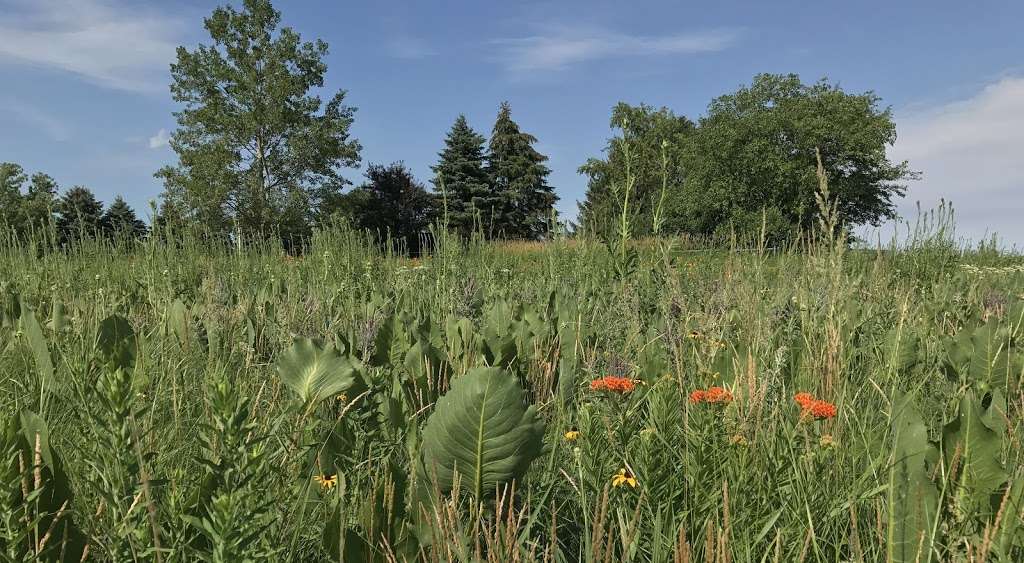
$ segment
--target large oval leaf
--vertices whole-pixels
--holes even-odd
[[[499,368],[474,368],[463,376],[455,379],[449,392],[440,398],[423,431],[422,457],[428,477],[437,479],[437,486],[445,493],[452,489],[458,472],[460,487],[478,499],[496,489],[497,485],[507,483],[521,476],[541,451],[544,428],[534,406],[525,406],[524,392],[515,378]]]
[[[340,355],[333,345],[324,346],[316,341],[306,338],[298,338],[293,344],[277,361],[277,370],[282,381],[297,394],[304,403],[317,402],[329,397],[351,391],[363,382],[359,374],[361,366],[356,359]]]

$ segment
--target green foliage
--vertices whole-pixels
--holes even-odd
[[[278,360],[276,367],[280,380],[293,391],[304,404],[315,404],[343,393],[350,392],[362,385],[361,368],[359,361],[349,356],[344,356],[331,344],[325,344],[306,338],[298,338],[292,345]]]
[[[131,240],[138,239],[146,234],[148,230],[144,222],[138,219],[134,211],[121,196],[117,196],[114,201],[103,214],[100,221],[103,230],[110,238]]]
[[[339,215],[345,217],[355,227],[370,231],[381,240],[391,240],[407,251],[418,253],[421,239],[437,216],[438,204],[436,196],[425,189],[401,162],[386,165],[370,164],[366,172],[367,182],[348,193],[325,202],[322,211],[327,215]]]
[[[554,203],[558,200],[553,188],[546,183],[550,170],[544,163],[549,159],[532,148],[537,138],[521,131],[517,123],[512,120],[510,105],[503,101],[494,125],[488,147],[487,168],[493,188],[499,200],[491,214],[491,222],[483,227],[488,235],[509,238],[538,239],[546,235],[552,228],[551,219]]]
[[[526,407],[523,390],[514,377],[498,368],[475,368],[454,381],[451,390],[440,398],[423,431],[422,460],[427,477],[443,492],[451,491],[457,485],[480,501],[524,474],[529,465],[541,452],[544,427],[533,406]]]
[[[55,208],[57,215],[56,224],[62,240],[66,244],[81,240],[95,237],[101,232],[103,207],[101,202],[97,200],[92,191],[83,186],[74,186],[63,194],[57,202]]]
[[[337,193],[346,182],[337,169],[358,164],[360,145],[348,137],[355,110],[344,104],[344,91],[337,92],[326,104],[310,92],[325,85],[327,46],[323,41],[303,42],[291,27],[279,27],[281,17],[268,0],[245,0],[241,12],[229,6],[217,8],[204,23],[213,43],[190,50],[179,46],[176,62],[171,66],[173,99],[184,106],[176,115],[179,128],[172,133],[170,144],[179,157],[179,166],[162,168],[157,174],[165,183],[163,218],[173,223],[188,222],[215,234],[230,232],[236,226],[242,235],[281,235],[286,241],[308,235],[322,200]]]
[[[450,228],[467,239],[483,225],[493,225],[492,212],[501,209],[500,198],[493,188],[486,169],[485,138],[470,127],[464,115],[459,115],[445,139],[445,147],[439,154],[439,163],[432,167],[435,176],[432,181],[437,191],[443,193],[445,207],[443,219]]]
[[[939,450],[928,440],[928,428],[914,405],[910,394],[896,400],[893,416],[893,461],[889,478],[889,531],[887,560],[897,563],[909,563],[930,560],[933,547],[934,536],[937,531],[939,495],[938,486],[931,480],[938,464]]]
[[[23,411],[11,416],[7,423],[0,450],[3,456],[0,474],[5,489],[0,506],[0,551],[5,561],[79,562],[84,558],[87,540],[75,521],[75,499],[61,458],[51,447],[48,428],[44,420],[31,411]]]

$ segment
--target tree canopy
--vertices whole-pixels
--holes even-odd
[[[292,28],[280,26],[281,15],[268,0],[244,0],[241,12],[229,6],[217,8],[204,22],[213,44],[177,49],[177,61],[171,65],[173,99],[185,107],[175,114],[178,124],[169,143],[178,156],[179,165],[161,169],[156,175],[164,180],[166,217],[197,223],[214,233],[231,231],[235,226],[244,233],[266,236],[275,232],[287,239],[307,234],[323,199],[339,192],[347,182],[340,174],[341,167],[358,165],[360,144],[348,137],[355,110],[344,104],[345,91],[338,91],[326,104],[310,91],[323,86],[327,67],[323,61],[329,47],[322,41],[304,42]]]
[[[808,86],[795,75],[762,75],[756,76],[752,84],[713,100],[695,127],[678,126],[673,135],[670,111],[655,112],[648,107],[617,106],[613,113],[613,127],[620,127],[625,134],[610,141],[605,159],[592,159],[580,169],[590,177],[587,198],[581,207],[581,219],[599,221],[608,206],[610,188],[623,184],[623,146],[628,145],[635,154],[657,155],[664,140],[671,154],[664,211],[667,231],[708,235],[733,229],[742,233],[757,233],[765,220],[770,239],[788,239],[811,225],[815,212],[814,194],[817,185],[815,148],[819,149],[841,220],[847,225],[875,224],[895,216],[894,200],[905,193],[905,181],[916,177],[906,162],[891,163],[885,151],[897,138],[890,110],[879,106],[880,100],[874,93],[850,94],[824,79]],[[637,158],[633,163],[636,184],[638,225],[651,225],[649,185],[657,186],[659,171],[651,181],[649,168],[656,158]],[[643,134],[653,122],[660,134]]]
[[[448,225],[452,230],[466,238],[480,225],[492,224],[492,210],[500,209],[501,201],[492,184],[485,166],[486,162],[485,138],[470,127],[464,115],[459,115],[445,139],[445,147],[439,154],[440,160],[432,169],[435,175],[432,182],[437,190],[442,192],[445,201]]]

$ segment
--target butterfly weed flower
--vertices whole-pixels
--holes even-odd
[[[708,403],[728,404],[733,401],[733,396],[731,392],[724,388],[715,386],[708,389],[705,393],[704,400]]]
[[[638,481],[634,475],[625,468],[621,468],[612,478],[612,487],[620,487],[624,485],[628,485],[632,488],[636,488],[638,484]]]
[[[689,396],[689,402],[692,404],[698,404],[704,400],[706,392],[704,390],[698,389],[691,392]]]
[[[814,402],[815,399],[811,393],[805,392],[798,392],[794,397],[794,401],[803,409],[809,408],[810,404]]]
[[[594,391],[605,391],[623,394],[628,393],[634,390],[636,383],[631,379],[622,377],[610,376],[607,376],[591,381],[590,389]]]
[[[837,409],[835,405],[829,402],[821,400],[815,400],[809,407],[810,414],[816,419],[830,419],[835,417],[837,413]]]

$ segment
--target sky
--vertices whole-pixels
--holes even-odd
[[[954,205],[960,237],[974,241],[995,234],[1007,245],[1024,246],[1024,33],[1024,3],[1019,0],[803,2],[783,0],[656,1],[574,0],[505,2],[388,0],[384,1],[277,0],[284,22],[307,40],[322,39],[330,45],[324,99],[340,89],[348,90],[347,103],[357,108],[352,134],[363,144],[362,164],[404,161],[425,184],[452,122],[462,112],[476,130],[488,135],[500,103],[507,100],[520,127],[540,139],[536,148],[549,157],[560,213],[572,219],[587,187],[577,168],[589,157],[599,156],[613,132],[609,127],[610,109],[619,101],[665,106],[696,121],[714,97],[737,90],[759,73],[797,73],[808,83],[825,76],[849,92],[874,91],[893,112],[899,137],[889,156],[922,173],[898,206],[908,221],[945,199]],[[16,161],[30,172],[47,171],[64,187],[87,185],[105,202],[120,194],[144,216],[162,188],[152,172],[177,160],[167,143],[177,107],[169,93],[169,69],[177,47],[210,42],[202,21],[222,0],[0,0],[0,161]],[[359,183],[362,171],[349,169],[345,176]],[[896,232],[890,225],[876,234],[886,238]]]

